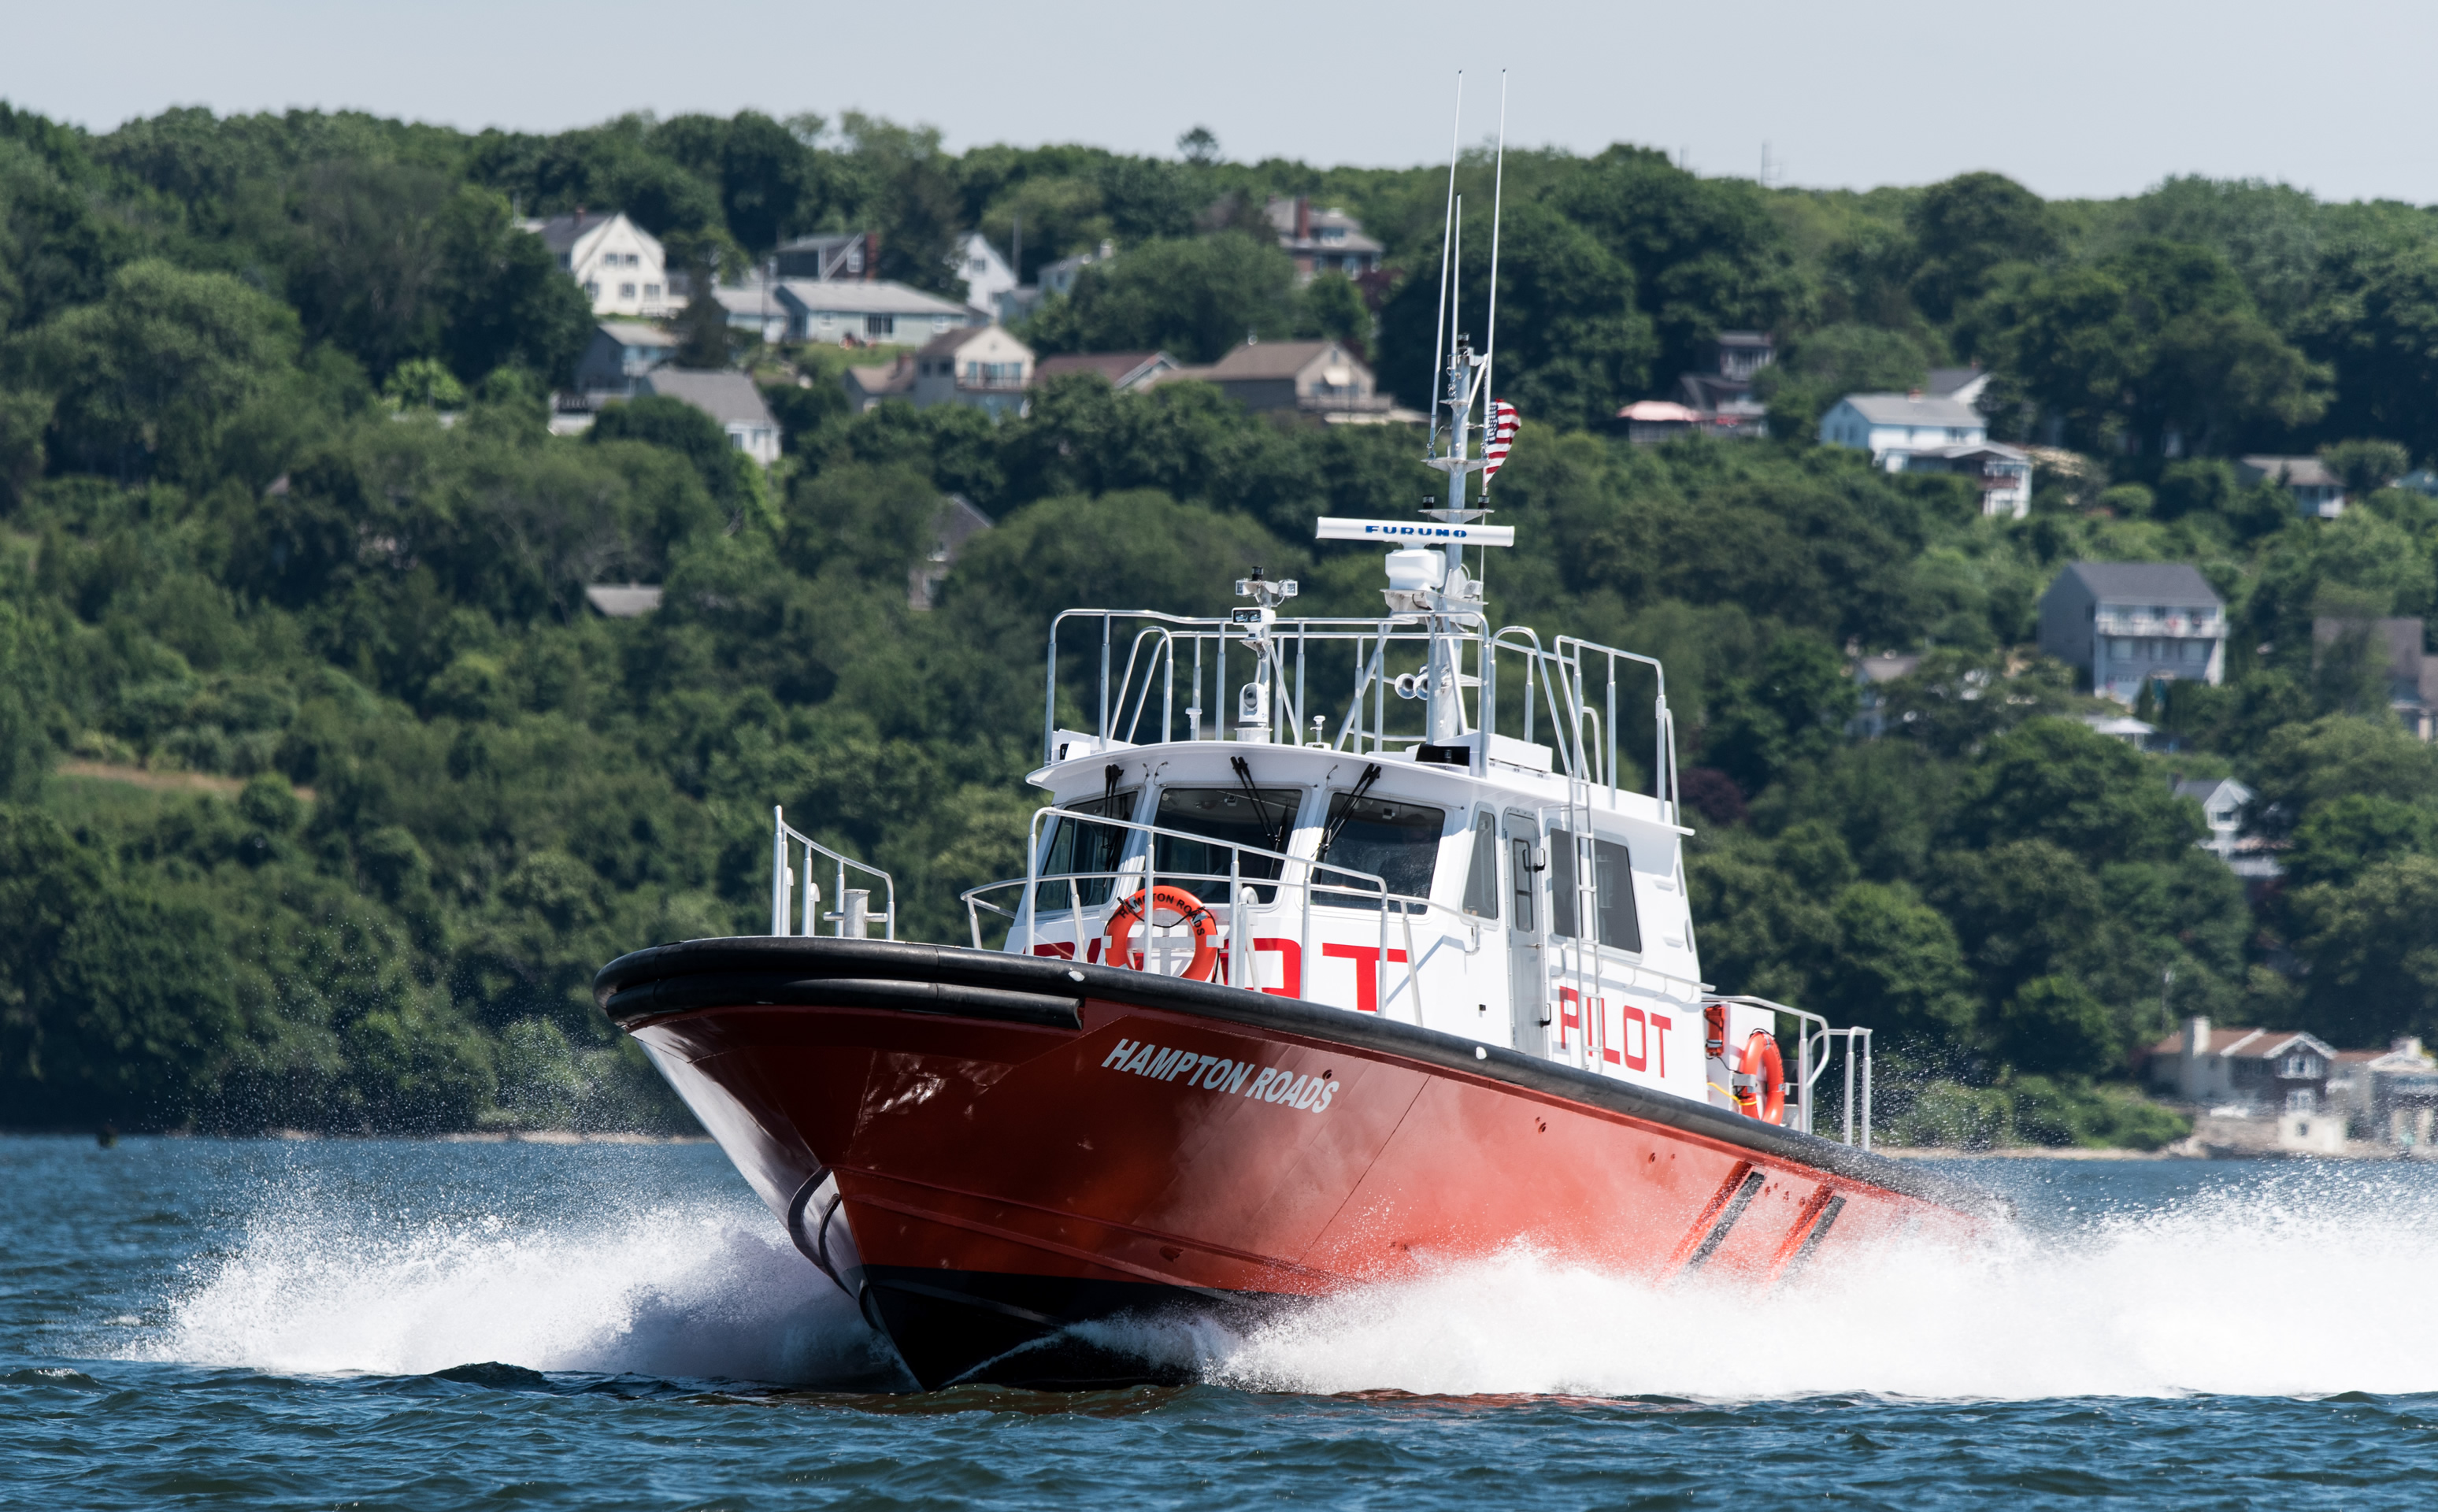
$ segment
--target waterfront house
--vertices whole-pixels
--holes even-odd
[[[2327,1109],[2327,1089],[2338,1051],[2307,1031],[2217,1027],[2205,1016],[2188,1018],[2182,1035],[2172,1035],[2151,1046],[2146,1059],[2151,1085],[2184,1101],[2202,1106],[2230,1105],[2263,1114],[2310,1114]]]
[[[1021,414],[1034,371],[1034,353],[1002,327],[995,325],[954,328],[933,339],[913,354],[910,397],[918,408],[953,403],[980,409],[997,418]]]
[[[2389,1049],[2339,1052],[2329,1091],[2332,1100],[2350,1108],[2357,1136],[2406,1152],[2429,1148],[2438,1116],[2438,1065],[2416,1036],[2392,1040]]]
[[[638,378],[634,393],[677,398],[700,410],[720,425],[733,446],[767,467],[777,461],[782,445],[778,424],[753,382],[742,373],[663,369]]]
[[[632,395],[636,378],[669,365],[680,344],[680,338],[657,326],[630,322],[603,322],[597,327],[575,369],[575,390],[592,402]]]
[[[521,228],[540,237],[561,270],[574,278],[590,299],[595,314],[656,320],[675,313],[684,301],[670,288],[662,243],[620,213],[594,214],[582,212],[521,221]]]
[[[1985,515],[2022,519],[2029,510],[2033,461],[2027,452],[1988,439],[1986,419],[1968,403],[1917,391],[1906,394],[1854,394],[1846,396],[1822,417],[1817,434],[1821,444],[1868,450],[1874,464],[1891,472],[1942,472],[1968,477],[1980,494],[1980,508]]]
[[[1181,364],[1164,351],[1068,354],[1039,359],[1034,366],[1033,382],[1035,387],[1045,386],[1058,378],[1073,373],[1096,373],[1105,378],[1117,393],[1140,392],[1155,385],[1162,378],[1180,370]]]
[[[985,317],[970,308],[900,284],[882,280],[802,279],[783,276],[774,287],[774,299],[785,310],[786,340],[845,345],[902,344],[917,346],[955,327],[980,324]]]
[[[1015,290],[1019,282],[1015,269],[979,231],[967,234],[948,261],[965,288],[965,304],[988,320],[996,317],[1002,297]]]
[[[1372,372],[1337,341],[1249,342],[1231,350],[1218,362],[1208,367],[1180,369],[1175,376],[1211,382],[1255,413],[1301,414],[1332,423],[1364,423],[1392,419],[1390,400],[1377,394]]]
[[[2040,644],[2041,651],[2073,668],[2093,692],[2130,706],[2146,679],[2185,679],[2216,685],[2222,681],[2227,626],[2223,602],[2190,564],[2075,562],[2062,571],[2040,602]]]
[[[2304,518],[2331,519],[2341,516],[2348,500],[2342,483],[2317,456],[2255,455],[2239,458],[2236,469],[2240,482],[2250,484],[2267,482],[2284,487]]]
[[[1360,222],[1338,208],[1316,208],[1308,197],[1276,198],[1268,201],[1264,211],[1278,237],[1279,245],[1295,263],[1298,283],[1307,283],[1320,273],[1338,273],[1351,279],[1379,271],[1385,244],[1364,234]]]
[[[877,277],[878,237],[869,232],[822,234],[795,238],[780,245],[772,255],[776,275],[783,279],[862,281]]]

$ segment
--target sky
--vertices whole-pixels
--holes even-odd
[[[1997,169],[2050,198],[2131,195],[2173,173],[2282,180],[2329,199],[2438,201],[2426,62],[2438,48],[2438,7],[2329,0],[2308,9],[2267,0],[2083,0],[1873,8],[1754,0],[1720,7],[1570,1],[1330,6],[1265,0],[1190,7],[1053,0],[923,6],[719,0],[537,4],[524,0],[113,0],[18,8],[0,59],[0,99],[99,131],[179,104],[223,112],[343,106],[462,127],[553,132],[628,112],[869,113],[940,127],[952,150],[990,142],[1082,142],[1134,153],[1173,154],[1180,132],[1209,126],[1228,157],[1387,167],[1444,160],[1458,66],[1465,67],[1464,136],[1473,142],[1495,129],[1499,70],[1508,70],[1510,140],[1588,152],[1618,140],[1665,149],[1705,174],[1758,177],[1767,150],[1772,183],[1828,188],[1930,183],[1969,169]]]

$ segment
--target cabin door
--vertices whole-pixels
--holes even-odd
[[[1543,880],[1546,862],[1539,821],[1532,816],[1511,811],[1505,814],[1503,842],[1508,876],[1510,993],[1513,1047],[1533,1056],[1546,1056],[1549,1012],[1544,957],[1546,924]]]

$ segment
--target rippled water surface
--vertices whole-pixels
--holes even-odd
[[[1828,1267],[1779,1296],[1634,1285],[1516,1255],[1347,1297],[1246,1336],[1190,1330],[1136,1342],[1196,1362],[1201,1386],[1068,1397],[979,1388],[919,1395],[709,1146],[307,1143],[0,1138],[0,1504],[70,1508],[221,1503],[261,1507],[636,1507],[1308,1505],[1474,1508],[2075,1505],[2405,1507],[2438,1503],[2438,1170],[2424,1167],[2043,1162],[1958,1162],[1957,1172],[2012,1194],[2023,1222],[1980,1251],[1899,1250]]]

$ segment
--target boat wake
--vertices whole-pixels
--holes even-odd
[[[2008,1231],[1974,1251],[1907,1242],[1820,1269],[1764,1301],[1729,1281],[1652,1286],[1554,1263],[1525,1250],[1334,1297],[1239,1333],[1211,1323],[1102,1322],[1078,1330],[1089,1343],[1147,1355],[1219,1386],[1303,1393],[1539,1394],[1746,1400],[1851,1393],[1958,1400],[2206,1394],[2281,1396],[2438,1391],[2438,1316],[2416,1305],[2438,1238],[2438,1189],[2424,1180],[2284,1175],[2186,1198],[2162,1207]],[[754,1207],[706,1201],[642,1208],[539,1230],[497,1217],[440,1221],[373,1235],[327,1211],[295,1205],[258,1219],[222,1258],[200,1266],[167,1309],[168,1320],[112,1353],[291,1373],[430,1374],[483,1361],[537,1370],[870,1387],[891,1378],[888,1349]],[[2282,1338],[2331,1336],[2288,1320],[2366,1304],[2378,1310],[2360,1342],[2285,1348]]]
[[[759,1206],[715,1199],[649,1205],[544,1228],[500,1213],[369,1226],[361,1215],[298,1197],[256,1217],[225,1256],[196,1265],[167,1308],[167,1327],[146,1329],[109,1351],[122,1356],[300,1374],[429,1375],[481,1362],[541,1371],[867,1386],[900,1382],[893,1358],[841,1292],[791,1248]]]
[[[1951,1399],[2024,1399],[2104,1396],[2407,1394],[2438,1390],[2438,1318],[2417,1304],[2438,1230],[2438,1194],[2428,1182],[2332,1176],[2284,1179],[2196,1196],[2146,1212],[2099,1216],[2062,1227],[2009,1230],[1973,1252],[1921,1242],[1897,1245],[1812,1273],[1763,1304],[1730,1285],[1650,1286],[1548,1264],[1527,1252],[1338,1297],[1213,1350],[1208,1338],[1192,1340],[1206,1380],[1250,1388],[1331,1393],[1387,1388],[1424,1394],[1548,1394],[1745,1400],[1850,1393]],[[2377,1310],[2358,1344],[2306,1319],[2364,1304]]]

